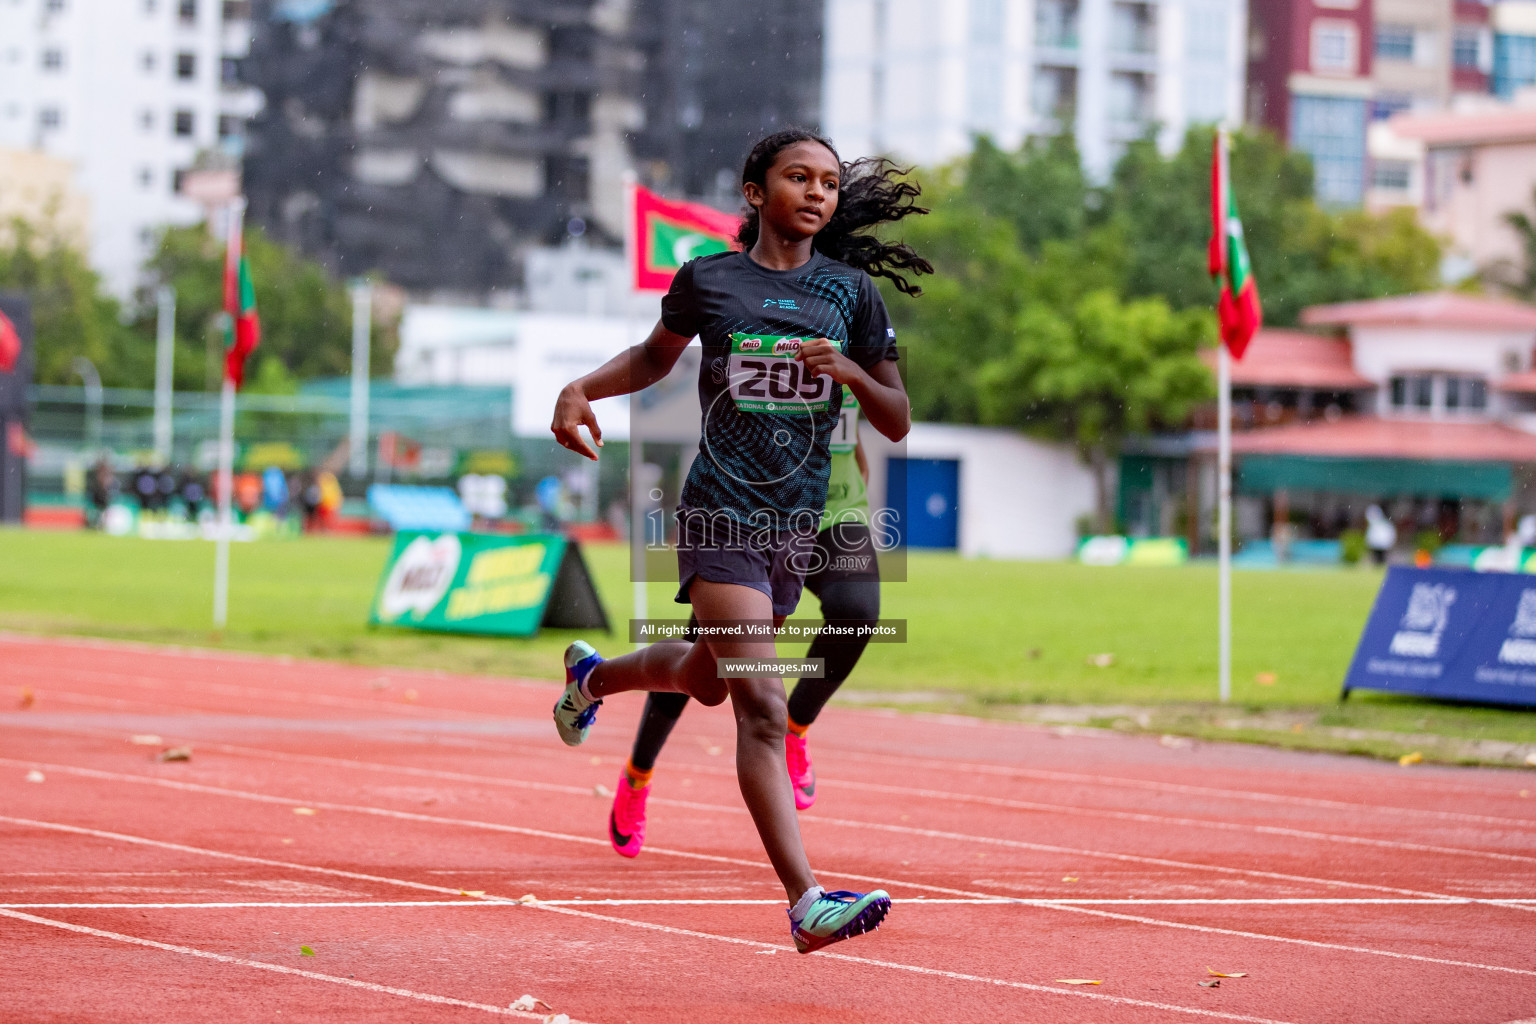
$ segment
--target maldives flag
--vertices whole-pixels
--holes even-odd
[[[630,245],[633,287],[640,291],[666,291],[677,270],[689,260],[701,256],[728,251],[736,247],[735,238],[740,226],[739,218],[702,204],[668,200],[638,185],[631,190],[632,217]]]
[[[1234,359],[1241,359],[1250,341],[1262,323],[1262,310],[1256,284],[1251,273],[1251,266],[1236,202],[1231,188],[1228,152],[1225,133],[1218,132],[1215,140],[1212,170],[1212,204],[1213,232],[1209,245],[1208,270],[1222,285],[1217,307],[1221,338]]]
[[[225,310],[229,317],[226,336],[225,378],[232,382],[237,390],[242,386],[246,359],[258,346],[260,338],[260,325],[256,307],[255,295],[247,260],[244,253],[242,237],[238,260],[226,261],[225,286]]]

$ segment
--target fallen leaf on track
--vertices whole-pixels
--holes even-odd
[[[37,783],[41,783],[45,781],[45,775],[39,770],[34,769],[28,771],[25,777],[27,782]]]
[[[593,796],[599,798],[609,798],[613,796],[613,791],[604,785],[599,784],[593,787]]]
[[[536,896],[532,894],[524,894],[523,896],[519,897],[517,902],[521,904],[535,904],[539,902]]]
[[[1192,747],[1193,743],[1190,739],[1183,737],[1166,734],[1160,737],[1159,742],[1161,746],[1172,749],[1187,749]]]
[[[484,897],[487,893],[482,890],[461,890],[460,895],[468,897]]]
[[[307,945],[300,945],[300,955],[305,956],[312,957],[317,955],[313,948]]]
[[[529,994],[524,994],[510,1004],[508,1009],[525,1012],[534,1011],[541,1007],[547,1010],[554,1009],[550,1004]]]
[[[1199,981],[1198,984],[1202,987],[1213,988],[1220,987],[1221,982],[1219,978],[1206,981]]]
[[[304,816],[316,816],[319,812],[312,808],[304,807],[293,807],[293,814]]]
[[[760,950],[754,951],[758,955],[773,955],[778,951],[771,949],[767,949],[765,950]]]
[[[1070,985],[1102,985],[1102,980],[1086,979],[1055,979],[1058,983]]]
[[[1075,876],[1065,876],[1062,878],[1062,882],[1067,883],[1074,883],[1079,881],[1079,877]]]
[[[1422,753],[1417,751],[1402,755],[1397,762],[1402,766],[1408,766],[1420,763],[1424,760]]]
[[[402,696],[404,701],[414,703],[419,699],[419,693],[414,689],[410,689],[405,691]]]
[[[152,734],[137,734],[129,737],[129,742],[134,745],[149,746],[158,746],[162,745],[164,741],[160,736]]]
[[[562,1013],[546,1016],[543,1020],[543,1024],[570,1024],[570,1019],[567,1014]]]
[[[191,761],[192,751],[191,747],[173,747],[162,751],[157,755],[156,760],[160,762],[180,762]]]
[[[1247,977],[1247,972],[1238,972],[1226,973],[1217,971],[1207,966],[1207,970],[1209,974],[1217,978],[1242,978]]]
[[[1536,767],[1536,752],[1532,752],[1527,754],[1524,760],[1524,765]]]
[[[34,705],[36,697],[34,690],[28,686],[21,687],[19,698],[19,708],[26,709],[30,708]]]

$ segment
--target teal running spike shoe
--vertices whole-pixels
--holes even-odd
[[[889,895],[882,889],[863,894],[846,891],[824,892],[807,910],[803,918],[797,922],[791,913],[791,935],[797,949],[802,954],[810,953],[829,945],[877,929],[890,910],[891,902]]]
[[[567,746],[578,746],[586,739],[598,708],[602,700],[589,700],[580,692],[580,685],[595,667],[605,660],[585,641],[576,641],[568,647],[564,656],[566,685],[561,697],[553,707],[553,718],[560,737]]]

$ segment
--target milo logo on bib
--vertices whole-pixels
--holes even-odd
[[[835,383],[830,377],[813,374],[795,358],[805,339],[779,336],[756,336],[737,333],[732,335],[728,367],[729,391],[738,411],[796,415],[824,412],[829,409]]]

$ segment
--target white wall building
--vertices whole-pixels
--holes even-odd
[[[822,126],[847,157],[884,152],[928,166],[966,154],[975,135],[988,134],[1005,149],[1014,149],[1028,137],[1074,130],[1088,172],[1100,180],[1108,174],[1125,144],[1156,124],[1163,150],[1176,148],[1189,125],[1242,122],[1247,17],[1245,0],[827,0]]]
[[[253,93],[235,84],[235,69],[248,44],[248,8],[244,0],[0,0],[0,147],[35,149],[74,163],[77,185],[90,200],[92,214],[90,258],[113,292],[126,298],[137,282],[139,269],[162,225],[192,223],[202,216],[201,207],[175,194],[179,176],[201,152],[223,146],[237,153],[244,119],[256,110]]]

